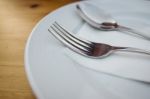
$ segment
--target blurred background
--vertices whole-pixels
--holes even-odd
[[[46,15],[52,11],[60,7],[73,2],[78,1],[76,0],[0,0],[0,99],[36,99],[31,89],[27,79],[24,67],[24,51],[26,42],[29,35],[36,23]]]

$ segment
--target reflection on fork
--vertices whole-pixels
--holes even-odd
[[[106,44],[102,43],[98,43],[83,39],[74,35],[59,24],[56,22],[54,22],[50,27],[48,30],[49,32],[59,40],[66,46],[72,50],[82,55],[93,58],[103,58],[110,55],[111,54],[117,51],[122,51],[138,53],[148,55],[150,55],[150,51],[148,51],[141,49],[131,47],[127,47],[113,46]]]

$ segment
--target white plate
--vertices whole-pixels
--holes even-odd
[[[51,24],[55,21],[57,21],[62,24],[63,24],[68,28],[73,31],[77,31],[83,23],[80,18],[79,18],[75,12],[75,4],[71,4],[57,10],[52,13],[48,15],[39,22],[33,30],[29,38],[26,46],[25,57],[25,66],[28,78],[32,88],[37,97],[37,98],[42,99],[118,99],[122,98],[127,99],[148,99],[150,96],[150,87],[148,84],[144,84],[119,78],[111,76],[106,75],[98,72],[93,71],[83,68],[78,64],[75,63],[64,53],[65,47],[52,36],[47,30]],[[116,0],[116,3],[113,4],[118,4],[118,1]]]

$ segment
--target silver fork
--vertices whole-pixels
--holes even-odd
[[[107,56],[113,53],[114,52],[118,51],[122,51],[138,53],[143,54],[150,55],[150,51],[148,51],[141,49],[130,47],[125,47],[113,46],[106,44],[102,43],[98,43],[83,39],[74,35],[72,34],[74,33],[72,33],[67,30],[62,26],[56,22],[54,22],[50,27],[48,30],[49,32],[59,40],[65,45],[72,50],[82,55],[87,56],[93,58],[102,58]]]

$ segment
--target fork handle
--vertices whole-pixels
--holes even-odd
[[[124,26],[119,25],[118,28],[119,31],[124,31],[129,33],[133,33],[131,34],[135,33],[134,34],[135,35],[147,40],[150,40],[150,37],[143,32],[143,33],[131,28]]]
[[[137,48],[129,47],[119,47],[114,50],[119,51],[123,51],[130,52],[139,53],[143,54],[150,55],[150,51]]]

